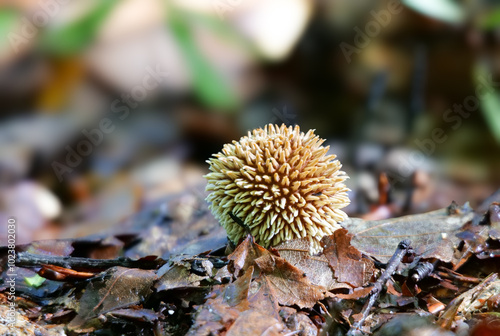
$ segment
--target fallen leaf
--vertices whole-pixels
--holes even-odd
[[[284,259],[268,253],[256,259],[255,262],[261,272],[261,277],[257,281],[266,281],[281,305],[297,305],[302,308],[306,307],[311,308],[320,300],[324,298],[326,289],[324,287],[315,285],[308,279],[306,274],[289,263]]]
[[[152,292],[151,287],[156,278],[156,274],[154,271],[119,267],[113,267],[97,276],[89,282],[80,300],[80,305],[77,316],[71,322],[67,328],[74,329],[80,327],[92,318],[119,308],[125,308],[142,302],[147,299]]]
[[[269,251],[254,242],[252,237],[249,235],[237,246],[233,253],[228,256],[229,263],[228,268],[231,273],[236,277],[242,272],[246,271],[250,266],[254,264],[254,260],[262,255],[269,254]]]
[[[332,270],[329,265],[328,259],[323,254],[311,256],[309,249],[310,243],[308,239],[293,239],[295,240],[285,241],[274,248],[279,254],[283,258],[292,265],[303,271],[313,284],[324,287],[328,290],[343,288],[350,289],[351,287],[345,284],[336,281]]]
[[[208,276],[201,276],[190,272],[190,268],[183,265],[178,265],[174,264],[165,272],[158,281],[155,286],[158,292],[168,290],[182,288],[199,287],[201,281],[208,278]]]
[[[470,221],[474,215],[472,210],[467,204],[460,208],[451,206],[446,208],[426,213],[384,220],[368,221],[356,218],[348,218],[343,224],[353,236],[351,244],[365,254],[373,257],[384,263],[389,260],[399,242],[405,239],[410,239],[417,255],[425,254],[425,258],[441,257],[447,259],[441,261],[450,262],[453,249],[450,254],[443,251],[444,243],[450,249],[459,243],[460,239],[455,236],[463,225]]]
[[[57,275],[57,279],[53,279],[58,281],[69,279],[86,279],[95,276],[95,273],[78,271],[71,269],[54,265],[42,265],[42,269],[38,272],[43,276],[49,278],[45,275],[51,274],[49,275]]]
[[[300,331],[299,335],[304,336],[314,336],[318,335],[318,329],[309,317],[303,312],[298,312],[294,309],[289,307],[281,307],[280,311],[280,315],[288,329],[296,331]]]
[[[159,319],[165,317],[161,313],[155,312],[150,309],[132,309],[128,308],[126,309],[119,309],[113,310],[105,314],[109,317],[119,318],[137,321],[144,322],[149,322],[151,323],[156,321]]]
[[[334,272],[334,275],[338,282],[347,283],[353,287],[361,287],[367,284],[372,276],[374,271],[374,266],[372,261],[364,257],[360,251],[350,244],[351,238],[346,229],[337,229],[333,235],[323,237],[321,244],[323,247],[323,253],[328,261],[330,266]]]
[[[348,294],[335,294],[335,297],[337,297],[341,299],[352,300],[356,300],[362,298],[363,298],[369,295],[373,287],[374,286],[371,286],[367,287],[363,287],[355,288],[352,293]]]
[[[194,323],[187,334],[192,336],[199,335],[234,335],[241,336],[266,335],[283,335],[279,332],[286,327],[279,321],[278,304],[274,300],[269,287],[265,285],[252,283],[252,275],[254,271],[254,267],[250,266],[245,273],[232,283],[227,285],[215,286],[205,304],[198,309]]]
[[[285,328],[282,322],[281,322],[275,318],[268,316],[267,312],[253,309],[242,312],[227,332],[225,336],[279,336],[284,335],[282,332]]]

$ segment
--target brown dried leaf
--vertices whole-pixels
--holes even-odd
[[[259,282],[266,282],[280,304],[285,305],[291,305],[296,304],[302,307],[312,307],[319,300],[325,297],[326,288],[321,286],[317,286],[310,281],[305,273],[282,258],[274,254],[253,242],[253,239],[249,236],[243,242],[238,245],[233,253],[228,256],[229,263],[228,269],[236,278],[242,272],[249,269],[250,267],[255,266],[256,276],[260,274]]]
[[[310,243],[308,239],[296,239],[284,242],[274,248],[279,252],[280,256],[292,265],[304,272],[313,284],[324,287],[328,290],[342,288],[346,288],[350,289],[351,287],[345,284],[340,283],[335,280],[333,272],[329,265],[328,259],[322,254],[315,256],[311,256],[309,249]]]
[[[224,286],[216,286],[209,296],[210,297],[204,305],[198,309],[195,322],[189,331],[187,335],[236,335],[240,336],[263,335],[283,335],[279,332],[285,329],[284,325],[280,322],[278,312],[279,306],[274,300],[269,287],[251,282],[254,267],[250,266],[244,274],[232,283]]]
[[[228,336],[280,336],[284,335],[282,332],[285,328],[282,322],[268,315],[267,312],[251,309],[241,313],[225,335]]]
[[[310,308],[315,305],[318,301],[324,298],[326,289],[324,287],[315,285],[307,278],[306,274],[283,259],[269,253],[254,260],[261,272],[261,276],[258,281],[266,281],[277,299],[281,305],[297,305],[302,308],[306,307]]]
[[[358,299],[363,298],[369,295],[373,287],[374,286],[371,286],[367,287],[361,287],[354,289],[353,293],[347,294],[335,294],[335,297],[337,297],[341,299],[353,300],[357,300]]]
[[[347,283],[353,287],[360,287],[366,285],[372,276],[374,270],[374,266],[372,261],[364,257],[360,251],[350,244],[351,238],[346,229],[337,229],[333,235],[323,237],[321,243],[323,247],[323,253],[329,262],[331,268],[333,269],[335,278],[340,282]]]
[[[228,268],[236,278],[242,271],[246,271],[251,265],[254,265],[254,260],[259,257],[265,254],[269,254],[270,252],[264,248],[254,242],[252,237],[250,235],[237,246],[233,253],[228,256],[229,263]]]
[[[444,251],[445,248],[450,249],[461,240],[455,236],[463,225],[472,219],[473,215],[472,210],[467,204],[460,208],[451,206],[447,208],[421,214],[407,216],[385,220],[367,221],[356,218],[348,218],[343,224],[353,236],[351,244],[365,254],[376,258],[382,262],[388,262],[399,242],[405,239],[410,239],[417,254],[422,255],[426,258],[438,258],[446,262],[450,262],[453,251]]]
[[[297,310],[289,307],[282,307],[280,310],[280,315],[288,329],[295,331],[301,331],[298,335],[305,336],[315,336],[319,334],[318,328],[312,321],[309,317],[309,314],[306,315],[304,312],[297,312]]]

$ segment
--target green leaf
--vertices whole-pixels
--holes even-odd
[[[235,93],[228,84],[204,56],[200,51],[196,43],[194,35],[192,31],[192,21],[185,19],[189,18],[181,11],[172,6],[168,6],[167,25],[174,36],[185,58],[192,76],[194,88],[195,92],[202,102],[208,106],[223,111],[230,111],[236,107],[239,103]]]
[[[15,10],[11,9],[2,9],[0,12],[0,34],[1,38],[0,43],[0,50],[5,50],[9,43],[8,37],[10,33],[14,32],[13,30],[19,22],[22,14]]]
[[[452,0],[402,0],[402,3],[416,11],[424,15],[443,21],[456,24],[465,22],[466,16],[466,12],[463,6]]]
[[[500,94],[496,93],[487,95],[483,102],[482,107],[482,111],[489,126],[497,142],[500,144],[500,112],[499,114],[500,108]]]
[[[46,29],[41,37],[41,45],[42,49],[55,54],[64,55],[77,54],[87,47],[94,39],[102,23],[114,7],[118,0],[99,0],[94,8],[85,15],[77,20],[67,25],[58,27],[50,27]]]
[[[485,81],[477,82],[476,85],[479,86],[479,85],[484,86],[487,92],[481,100],[481,110],[488,125],[493,135],[498,143],[500,144],[500,95],[495,89],[486,79]],[[487,71],[483,67],[479,67],[476,78],[487,78]]]
[[[31,277],[26,277],[24,278],[26,283],[30,286],[36,288],[40,287],[46,279],[37,274]]]

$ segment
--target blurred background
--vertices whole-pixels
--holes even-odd
[[[85,236],[116,225],[136,212],[157,205],[167,196],[195,189],[202,201],[207,159],[226,143],[245,135],[247,131],[269,123],[299,125],[305,132],[312,127],[338,157],[349,176],[352,203],[346,211],[351,215],[379,218],[446,207],[452,200],[478,205],[500,186],[500,0],[387,0],[85,0],[0,0],[0,222],[6,223],[8,216],[17,216],[19,244],[41,239]],[[189,207],[190,198],[180,205]]]

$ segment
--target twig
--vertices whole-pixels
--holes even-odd
[[[23,252],[17,254],[16,264],[20,266],[40,266],[44,264],[53,265],[75,269],[80,268],[87,269],[91,269],[95,268],[100,269],[105,269],[116,266],[145,269],[158,269],[164,262],[158,259],[152,260],[143,260],[145,259],[135,260],[127,258],[107,259],[94,259],[77,257],[40,255]]]
[[[362,316],[360,320],[354,323],[347,334],[347,336],[353,336],[361,334],[361,328],[365,321],[368,316],[371,309],[379,297],[384,285],[394,273],[401,262],[407,251],[410,247],[411,241],[407,239],[399,243],[397,248],[395,252],[389,261],[386,269],[382,274],[377,280],[374,285],[370,293],[370,297],[364,306],[361,312]]]

